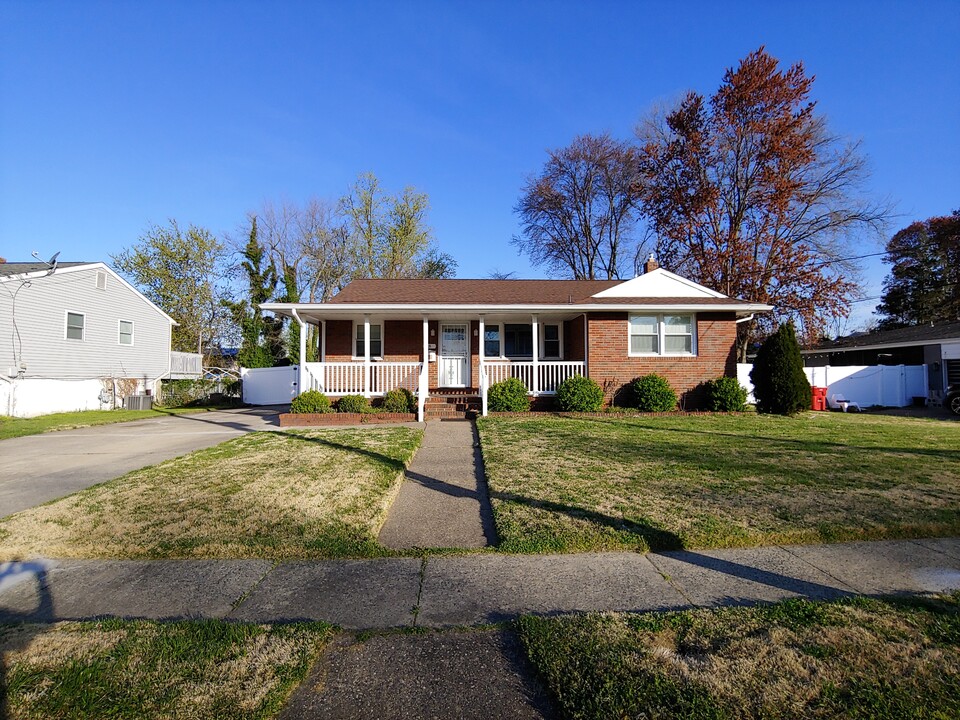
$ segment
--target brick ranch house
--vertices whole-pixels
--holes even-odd
[[[660,268],[651,257],[642,275],[629,280],[354,280],[327,303],[265,303],[261,309],[296,320],[301,326],[300,357],[306,357],[307,325],[318,326],[320,362],[300,363],[298,388],[315,389],[333,397],[351,394],[379,397],[395,387],[405,387],[418,396],[418,417],[423,420],[427,397],[468,396],[486,415],[488,387],[511,376],[522,379],[536,403],[553,394],[564,379],[579,374],[595,379],[603,388],[608,402],[635,377],[654,372],[664,376],[692,407],[697,399],[689,395],[701,382],[724,375],[736,377],[736,323],[771,306],[733,299]]]

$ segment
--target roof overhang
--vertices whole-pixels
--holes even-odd
[[[695,303],[673,304],[658,303],[654,297],[647,302],[637,302],[618,304],[598,303],[524,305],[421,304],[357,303],[264,303],[259,306],[262,310],[286,317],[293,317],[294,309],[303,320],[321,320],[329,318],[346,318],[369,314],[388,317],[461,317],[465,315],[477,316],[524,315],[540,314],[577,315],[587,312],[731,312],[741,316],[773,310],[772,306],[758,303],[700,304]]]
[[[879,343],[864,345],[857,345],[823,348],[816,348],[801,350],[801,355],[828,354],[859,351],[867,351],[933,345],[938,345],[960,343],[960,337],[952,338],[928,339],[920,339],[912,341],[904,341],[885,343]]]

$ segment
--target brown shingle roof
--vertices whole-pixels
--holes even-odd
[[[338,294],[331,299],[331,303],[450,304],[516,305],[532,304],[572,304],[588,302],[593,294],[617,285],[622,281],[614,280],[467,280],[407,279],[401,280],[359,279],[353,281]]]

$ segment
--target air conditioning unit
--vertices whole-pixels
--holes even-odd
[[[152,396],[141,394],[131,395],[124,398],[124,409],[133,410],[148,410],[152,409],[152,404],[153,400]]]

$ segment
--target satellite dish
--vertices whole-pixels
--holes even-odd
[[[57,267],[57,259],[60,253],[59,251],[52,256],[49,261],[45,261],[41,260],[36,250],[31,254],[34,258],[48,266],[48,275],[54,273]]]

